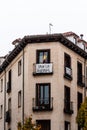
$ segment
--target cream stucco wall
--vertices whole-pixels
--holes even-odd
[[[79,92],[84,93],[84,92],[83,88],[77,86],[77,61],[80,61],[83,65],[83,71],[84,69],[84,59],[80,56],[60,43],[56,42],[49,42],[47,43],[37,43],[29,44],[25,47],[24,52],[24,113],[25,117],[30,115],[32,114],[34,120],[47,119],[51,120],[51,130],[63,130],[64,128],[64,121],[70,121],[71,123],[71,130],[77,130],[77,127],[75,119],[76,118],[77,110],[77,92]],[[8,72],[11,68],[12,72],[12,89],[10,94],[6,93],[6,110],[8,110],[8,99],[11,98],[11,110],[12,108],[11,114],[12,112],[11,118],[12,116],[10,125],[7,124],[9,123],[5,123],[6,125],[6,130],[11,127],[11,130],[17,130],[17,123],[18,121],[22,121],[22,107],[18,108],[18,91],[22,90],[23,77],[22,73],[19,77],[18,74],[18,61],[21,59],[23,62],[23,52],[21,52],[12,62],[6,69],[6,84],[8,80]],[[32,98],[35,98],[35,87],[36,83],[50,83],[51,85],[51,97],[53,97],[53,109],[52,111],[44,112],[33,112],[32,109]],[[36,50],[39,49],[50,49],[51,59],[52,64],[53,62],[53,74],[51,75],[33,76],[33,64],[36,63]],[[74,113],[71,115],[66,114],[63,112],[64,104],[64,87],[65,85],[71,88],[71,101],[73,101],[73,105]],[[71,81],[64,78],[64,53],[66,53],[70,55],[71,56],[72,70],[72,74],[73,80]],[[3,103],[4,101],[4,92],[0,93],[0,103]],[[4,128],[3,127],[3,120],[4,119],[0,120],[0,129]],[[22,66],[23,68],[23,63]],[[4,78],[4,73],[3,76]]]

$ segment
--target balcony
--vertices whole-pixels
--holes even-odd
[[[53,98],[48,99],[50,100],[43,99],[39,99],[38,102],[34,97],[33,100],[33,108],[32,106],[33,111],[52,111],[53,109]]]
[[[9,80],[7,83],[7,93],[11,92],[11,84]]]
[[[85,79],[87,82],[87,79],[84,78],[86,77],[82,75],[78,75],[78,77],[77,82],[78,86],[84,87],[85,85]]]
[[[64,102],[64,113],[71,114],[73,114],[73,102],[69,101],[65,99]]]
[[[41,63],[39,64],[33,64],[33,75],[42,75],[47,74],[45,75],[49,74],[53,74],[53,63]]]
[[[6,111],[5,120],[7,123],[10,123],[11,119],[11,110],[7,110],[9,111]]]
[[[65,70],[64,77],[70,80],[72,80],[72,69],[68,67],[65,67]]]

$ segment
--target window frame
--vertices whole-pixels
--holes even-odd
[[[71,56],[68,54],[64,52],[64,77],[69,80],[71,81],[72,79],[72,68],[71,65],[72,67],[71,60]]]
[[[65,53],[64,54],[64,66],[70,68],[71,70],[71,56],[69,54]],[[68,59],[69,60],[67,60],[67,59]],[[68,61],[68,64],[67,62]]]
[[[18,91],[18,108],[22,107],[21,106],[21,99],[22,93],[21,95],[21,91],[22,90]]]
[[[3,92],[3,82],[4,84],[3,79],[2,77],[0,87],[0,92]]]
[[[3,105],[0,105],[0,119],[2,119],[3,113]]]
[[[83,78],[85,78],[83,74],[83,64],[79,61],[77,61],[77,83],[80,87],[84,87],[85,83],[85,79]]]
[[[51,94],[51,87],[50,83],[37,83],[36,86],[36,102],[37,106],[41,106],[42,104],[40,100],[40,97],[43,96],[42,99],[43,102],[46,97],[45,96],[46,93],[45,92],[46,88],[45,88],[47,84],[49,94],[48,92],[48,101],[49,103],[45,103],[42,105],[47,105],[48,104],[50,107],[50,102]],[[43,93],[42,95],[40,94]],[[42,90],[41,88],[42,86]]]
[[[71,123],[69,121],[65,121],[64,124],[64,130],[72,130],[71,129]],[[67,124],[68,129],[66,127]]]
[[[11,111],[11,98],[9,98],[8,101],[8,110]]]
[[[22,68],[22,60],[19,60],[18,63],[18,76],[22,75],[21,74]]]
[[[83,94],[81,92],[77,92],[77,109],[78,111],[80,107],[82,102],[83,102]]]
[[[44,64],[45,63],[50,63],[50,49],[38,49],[40,50],[36,50],[36,63],[40,64],[40,63]],[[48,54],[47,60],[49,61],[45,62],[44,63],[44,59],[43,57],[43,62],[40,62],[39,59],[40,53],[44,53],[47,52]],[[44,54],[44,56],[45,56],[45,55]]]

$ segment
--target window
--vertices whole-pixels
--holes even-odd
[[[74,113],[73,112],[73,102],[71,102],[70,97],[70,88],[66,86],[64,88],[64,112],[70,114]]]
[[[81,105],[82,101],[83,96],[82,98],[82,93],[78,92],[77,95],[77,107],[78,111]]]
[[[3,89],[3,79],[1,79],[1,83],[0,90],[2,93]]]
[[[8,101],[8,110],[11,110],[11,98],[9,98]]]
[[[78,85],[83,86],[84,86],[84,76],[82,74],[82,63],[78,62],[77,63],[77,81]]]
[[[18,94],[18,107],[21,107],[21,91],[19,91]]]
[[[65,71],[64,77],[70,79],[71,81],[72,77],[72,73],[71,64],[71,59],[70,55],[69,55],[65,53],[64,54],[64,73]]]
[[[51,121],[49,120],[36,120],[37,124],[40,125],[41,125],[41,130],[51,130]]]
[[[70,55],[69,55],[65,53],[65,60],[64,64],[65,62],[65,67],[71,68],[71,59]]]
[[[46,84],[36,84],[36,102],[37,106],[48,106],[49,108],[50,102],[50,84],[48,83],[49,84],[44,83]]]
[[[74,43],[77,44],[77,39],[78,38],[74,37]]]
[[[86,74],[85,78],[86,82],[85,80],[85,86],[87,86],[87,65],[86,67]]]
[[[87,65],[86,67],[86,80],[87,78]]]
[[[37,63],[50,63],[50,50],[37,50]]]
[[[21,75],[21,59],[18,63],[18,76]]]
[[[70,122],[66,121],[65,121],[64,125],[65,123],[65,130],[70,130]]]
[[[2,119],[3,109],[3,105],[0,105],[0,119]]]
[[[67,101],[70,101],[70,88],[66,86],[65,87],[64,96]]]
[[[66,86],[65,86],[64,90],[65,88],[64,93],[65,100],[64,98],[65,101],[64,102],[64,107],[66,111],[70,111],[70,88]]]
[[[12,73],[11,69],[8,73],[8,78],[7,87],[7,91],[8,93],[11,92],[11,84],[12,80],[11,82],[12,78]]]
[[[5,120],[6,122],[10,123],[11,119],[11,98],[9,98],[8,101],[8,110],[6,111],[6,115]]]

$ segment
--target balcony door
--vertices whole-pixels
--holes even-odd
[[[77,62],[77,79],[78,83],[82,83],[82,64],[79,62]]]
[[[79,110],[80,107],[82,102],[83,97],[82,93],[78,92],[77,95],[77,109]]]
[[[66,86],[65,87],[65,97],[64,95],[65,99],[65,109],[69,111],[70,109],[70,88]]]
[[[46,50],[37,50],[37,56],[36,60],[37,58],[37,63],[43,63],[41,64],[46,63],[50,63],[50,50],[48,49]]]
[[[49,108],[50,102],[50,84],[36,84],[36,102],[37,106],[48,106]]]

